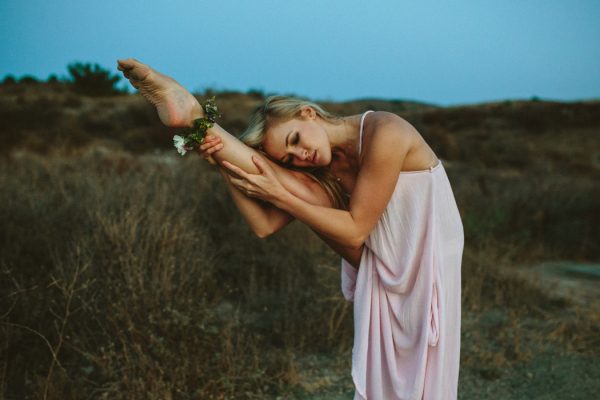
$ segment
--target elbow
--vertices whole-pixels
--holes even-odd
[[[354,250],[359,249],[363,246],[366,239],[365,235],[359,234],[361,235],[356,235],[350,238],[346,244],[346,246]]]
[[[262,239],[264,239],[273,234],[275,231],[271,229],[261,228],[255,228],[257,229],[253,229],[254,234],[259,238]]]
[[[285,219],[283,220],[271,220],[265,224],[261,224],[258,226],[254,226],[252,229],[255,235],[260,238],[263,239],[277,232],[285,226],[291,219]]]

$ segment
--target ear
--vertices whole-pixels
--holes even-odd
[[[315,119],[317,115],[315,110],[312,107],[308,106],[303,106],[300,110],[300,116],[305,119]]]

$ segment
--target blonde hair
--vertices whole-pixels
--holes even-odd
[[[283,96],[269,96],[262,104],[255,108],[251,116],[247,129],[240,135],[239,139],[249,146],[261,151],[267,130],[274,125],[296,118],[300,117],[301,109],[306,106],[313,108],[319,117],[331,123],[339,123],[341,118],[327,111],[317,104],[306,99],[297,97]],[[339,183],[331,173],[328,168],[317,168],[310,170],[300,168],[288,167],[288,168],[304,172],[310,177],[324,188],[333,204],[333,207],[347,209],[348,205],[348,199]]]

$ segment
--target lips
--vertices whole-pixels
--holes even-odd
[[[311,163],[315,164],[316,156],[317,154],[316,149],[313,153],[311,160]]]

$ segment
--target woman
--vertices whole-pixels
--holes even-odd
[[[206,157],[211,157],[235,176],[223,173],[237,206],[257,234],[264,236],[276,231],[295,218],[308,225],[342,255],[342,286],[345,297],[354,301],[355,335],[352,372],[356,399],[455,399],[457,390],[460,342],[460,270],[464,240],[462,224],[452,190],[442,163],[411,124],[392,113],[368,111],[362,114],[340,118],[329,114],[316,104],[299,99],[274,96],[254,111],[250,126],[241,137],[246,143],[261,150],[268,158],[263,157],[234,138],[217,125],[209,130],[210,137],[198,150]],[[156,106],[163,122],[171,126],[184,126],[203,114],[195,99],[173,81],[135,60],[119,62],[126,77]],[[282,168],[279,164],[295,168],[308,168],[321,179],[319,184],[300,172]]]

